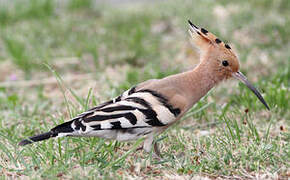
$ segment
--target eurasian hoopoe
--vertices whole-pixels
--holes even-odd
[[[203,28],[199,28],[189,21],[189,32],[192,38],[193,43],[200,51],[200,62],[198,66],[190,71],[174,75],[161,79],[154,79],[146,81],[135,86],[126,91],[119,96],[87,111],[81,114],[69,121],[55,127],[48,132],[38,135],[30,137],[20,142],[21,146],[53,137],[72,136],[82,136],[87,137],[94,136],[121,141],[135,140],[145,136],[143,148],[146,152],[150,151],[152,147],[154,135],[159,134],[182,117],[191,107],[213,87],[222,81],[233,77],[243,82],[247,87],[251,89],[268,110],[269,108],[265,101],[259,92],[248,82],[246,77],[239,71],[239,61],[229,45],[224,43],[214,35]],[[155,154],[159,152],[155,142],[154,146]]]

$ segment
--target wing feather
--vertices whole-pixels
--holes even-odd
[[[132,87],[132,88],[124,92],[124,93],[110,101],[101,105],[91,109],[87,112],[80,114],[78,123],[74,123],[74,127],[79,130],[81,134],[89,134],[93,131],[120,130],[136,129],[145,128],[151,128],[161,126],[165,126],[174,121],[178,115],[180,111],[176,108],[169,104],[167,98],[155,91],[146,89],[141,90],[137,91],[136,87]],[[78,126],[84,126],[87,128],[78,128]]]

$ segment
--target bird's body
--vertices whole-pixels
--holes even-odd
[[[202,68],[201,64],[195,71],[190,71],[175,75],[170,76],[163,79],[155,79],[149,80],[135,86],[124,92],[119,96],[87,111],[79,115],[70,121],[60,125],[52,129],[50,135],[45,134],[45,138],[53,137],[72,136],[80,136],[89,137],[94,136],[109,139],[114,139],[120,141],[126,141],[135,140],[145,136],[148,145],[144,148],[148,151],[150,151],[154,135],[159,134],[179,119],[202,97],[213,87],[214,82],[207,79],[208,76],[199,77],[200,81],[194,81],[194,76],[200,76]],[[23,141],[30,143],[29,139]]]
[[[190,22],[190,33],[193,39],[193,43],[201,50],[201,63],[193,70],[159,79],[148,80],[133,87],[123,93],[119,96],[87,111],[81,114],[75,118],[50,130],[49,132],[31,137],[29,139],[21,141],[19,145],[24,145],[50,138],[51,137],[74,136],[81,136],[88,137],[93,136],[121,141],[135,140],[145,136],[144,150],[148,152],[151,150],[154,135],[158,134],[162,132],[171,125],[176,122],[202,97],[213,87],[223,80],[235,76],[241,76],[244,83],[247,82],[239,71],[239,64],[237,58],[228,45],[222,42],[212,34],[202,28],[198,28]],[[257,95],[262,102],[267,106],[265,102],[261,96]],[[250,86],[251,90],[255,92],[257,91]],[[224,62],[225,58],[227,62]]]

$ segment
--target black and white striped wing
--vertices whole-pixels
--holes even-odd
[[[71,126],[74,131],[71,135],[80,136],[97,136],[111,139],[124,140],[130,140],[138,138],[141,136],[151,133],[154,127],[166,126],[174,121],[179,114],[180,110],[171,106],[168,102],[168,100],[160,94],[155,91],[146,89],[138,91],[133,87],[116,98],[101,105],[91,109],[75,118]]]

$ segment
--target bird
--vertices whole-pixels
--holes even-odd
[[[223,81],[233,78],[238,79],[250,89],[264,105],[269,111],[270,108],[260,93],[247,79],[240,71],[240,64],[237,56],[231,47],[222,41],[213,34],[204,28],[198,27],[188,20],[190,39],[192,43],[200,52],[200,60],[198,65],[191,70],[168,76],[161,79],[151,79],[136,85],[114,98],[88,110],[80,114],[68,121],[53,128],[47,132],[30,137],[18,143],[22,146],[47,139],[67,136],[84,137],[96,137],[120,141],[130,141],[144,138],[143,147],[144,152],[150,152],[154,146],[154,154],[160,158],[160,152],[156,142],[154,142],[154,138],[183,117],[187,111],[213,88]]]

